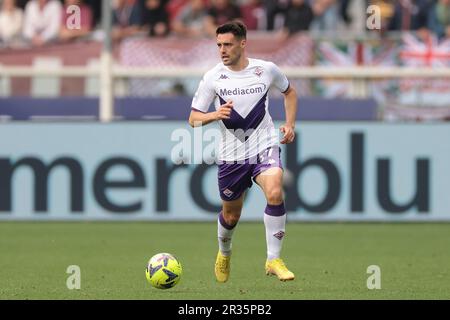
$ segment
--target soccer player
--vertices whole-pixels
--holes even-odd
[[[192,102],[189,124],[193,127],[201,126],[217,121],[220,127],[222,137],[218,154],[218,183],[223,206],[218,218],[218,233],[219,249],[215,265],[215,274],[218,282],[227,282],[230,273],[231,241],[233,233],[241,215],[245,192],[252,184],[252,180],[261,187],[267,201],[264,217],[267,249],[267,259],[265,265],[266,274],[275,275],[282,281],[293,280],[295,275],[288,270],[280,256],[285,230],[286,216],[282,188],[283,173],[280,157],[279,137],[268,110],[268,90],[272,86],[283,93],[286,116],[286,123],[279,128],[283,135],[280,144],[293,143],[295,136],[294,130],[297,106],[297,95],[286,77],[274,63],[257,59],[247,58],[246,53],[246,26],[239,22],[229,22],[218,27],[216,31],[216,41],[222,62],[207,72],[200,83]],[[208,112],[209,107],[214,102],[216,111]]]

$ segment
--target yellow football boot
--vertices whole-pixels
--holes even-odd
[[[216,260],[215,265],[215,273],[217,281],[223,283],[227,281],[229,277],[230,273],[230,264],[231,256],[226,256],[222,255],[221,251],[219,249]]]
[[[295,276],[294,275],[291,271],[289,271],[281,258],[275,258],[277,259],[267,260],[265,266],[266,274],[269,275],[275,275],[277,276],[279,280],[283,281],[294,280]]]

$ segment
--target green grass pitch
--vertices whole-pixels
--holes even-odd
[[[168,299],[200,300],[219,299],[415,299],[450,299],[450,224],[404,224],[288,223],[283,252],[287,265],[296,275],[295,281],[281,282],[275,278],[266,276],[264,272],[265,250],[265,236],[263,223],[240,223],[236,229],[233,245],[232,270],[229,282],[221,284],[215,282],[213,267],[217,250],[216,227],[215,223],[83,222],[72,223],[54,222],[1,222],[0,227],[0,299]],[[177,256],[182,263],[184,271],[180,283],[174,288],[167,290],[154,289],[146,282],[144,270],[148,259],[157,252],[170,252]],[[69,290],[66,286],[66,281],[69,276],[66,272],[68,265],[78,265],[81,269],[81,290]],[[378,265],[381,269],[381,289],[369,290],[366,285],[369,275],[366,268],[370,265]]]

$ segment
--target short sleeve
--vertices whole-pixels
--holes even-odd
[[[289,88],[289,82],[286,76],[285,76],[277,65],[273,63],[270,63],[270,71],[272,75],[272,83],[279,91],[283,93],[287,91]]]
[[[206,74],[201,81],[197,90],[193,98],[191,109],[205,113],[208,111],[209,107],[213,102],[215,97],[215,91],[211,81]]]

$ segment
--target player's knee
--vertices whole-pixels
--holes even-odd
[[[233,215],[229,217],[229,219],[228,224],[231,225],[236,225],[238,222],[240,218],[240,216],[237,216]]]
[[[267,199],[269,204],[280,204],[282,201],[283,203],[283,195],[282,188],[278,187],[274,188],[272,188],[267,194]]]
[[[225,221],[227,224],[232,226],[237,224],[240,218],[240,214],[230,210],[224,210],[223,213],[223,217]]]

